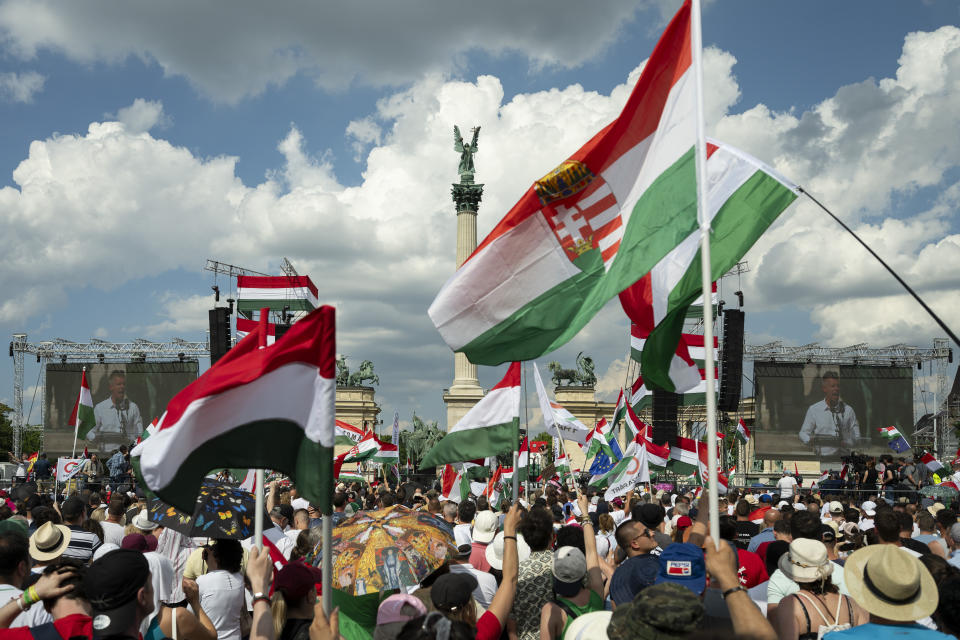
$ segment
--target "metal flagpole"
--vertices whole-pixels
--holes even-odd
[[[710,533],[718,550],[720,542],[719,529],[717,461],[716,404],[715,390],[713,340],[714,333],[713,320],[711,259],[710,248],[710,221],[707,216],[706,203],[706,151],[704,125],[702,51],[701,10],[701,0],[692,0],[690,25],[691,33],[692,63],[696,89],[696,137],[695,154],[697,201],[697,212],[701,235],[701,263],[705,356],[708,463],[708,499],[710,503]]]
[[[513,455],[512,499],[515,504],[519,499],[519,468],[518,470],[520,441],[519,434],[519,418],[515,431]],[[524,413],[526,413],[526,407],[527,401],[525,392],[526,390],[526,362],[521,362],[521,377],[523,381],[523,388],[524,392],[523,397]]]
[[[81,388],[80,395],[78,395],[77,415],[75,418],[76,421],[74,426],[75,428],[75,435],[74,437],[72,454],[71,458],[76,458],[76,449],[78,437],[79,417],[79,398],[82,394],[82,383]],[[85,365],[82,369],[82,371],[85,375],[86,368]]]
[[[255,483],[255,517],[254,521],[255,527],[254,537],[256,546],[261,554],[263,551],[263,534],[264,522],[263,518],[264,508],[264,469],[257,469]],[[259,348],[263,349],[267,347],[267,339],[269,315],[269,308],[261,308],[259,314]]]

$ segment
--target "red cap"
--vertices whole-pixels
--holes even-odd
[[[278,573],[274,585],[275,591],[282,591],[286,599],[294,601],[302,599],[309,592],[315,589],[315,584],[320,583],[322,574],[320,570],[299,562],[292,562],[285,565]]]

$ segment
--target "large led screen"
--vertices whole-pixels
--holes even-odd
[[[148,362],[47,364],[46,371],[44,418],[45,448],[58,453],[69,453],[72,448],[73,428],[69,420],[80,389],[82,369],[86,367],[87,380],[91,389],[96,425],[76,446],[80,452],[86,446],[90,452],[109,454],[121,445],[134,443],[149,423],[161,415],[169,402],[178,392],[197,378],[200,366],[196,360],[180,362]]]
[[[906,437],[912,436],[913,416],[913,368],[907,367],[754,362],[756,408],[756,419],[753,431],[756,457],[764,459],[793,460],[813,459],[836,462],[853,452],[874,455],[893,453],[878,429],[893,425]]]

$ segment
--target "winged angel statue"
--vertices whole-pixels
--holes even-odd
[[[461,157],[458,169],[458,175],[468,174],[472,175],[475,169],[473,159],[473,155],[478,151],[478,139],[480,128],[479,126],[472,128],[473,136],[470,144],[465,145],[458,126],[454,125],[454,150],[461,153]]]

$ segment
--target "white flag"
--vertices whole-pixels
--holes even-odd
[[[547,433],[553,436],[557,436],[584,445],[591,430],[578,420],[567,410],[559,404],[549,400],[536,364],[534,363],[535,382],[540,406],[542,412]]]

